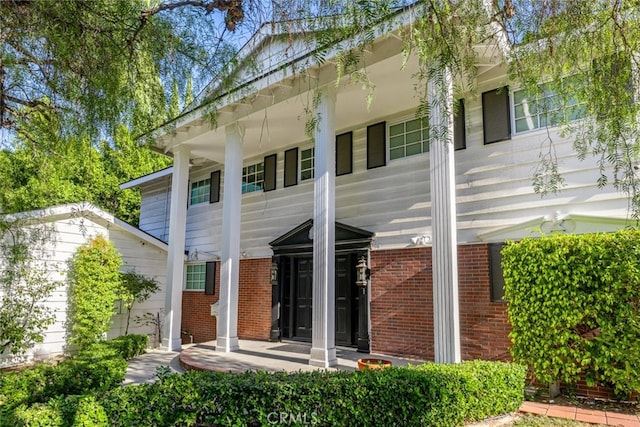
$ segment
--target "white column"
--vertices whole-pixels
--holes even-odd
[[[186,224],[190,149],[185,146],[178,146],[173,151],[174,156],[171,193],[167,269],[167,277],[162,346],[171,351],[181,351],[181,323],[183,283],[184,273]]]
[[[313,294],[312,317],[312,345],[309,363],[314,366],[329,367],[337,364],[335,344],[335,122],[334,118],[336,97],[335,90],[331,85],[319,90],[319,100],[315,113],[316,118],[315,145],[313,251]]]
[[[433,245],[432,252],[434,330],[435,363],[456,363],[461,362],[459,313],[456,215],[454,146],[453,141],[454,128],[453,123],[453,88],[452,77],[449,69],[442,69],[442,78],[430,79],[428,83],[428,94],[430,106],[430,126],[432,138],[430,149],[430,179]]]
[[[221,268],[220,277],[219,317],[217,323],[217,337],[216,348],[227,352],[231,352],[239,349],[237,332],[238,314],[238,300],[240,245],[240,223],[242,191],[243,133],[239,124],[226,126],[226,138],[224,172],[223,195]]]

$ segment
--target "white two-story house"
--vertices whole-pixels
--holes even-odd
[[[627,197],[610,187],[598,188],[596,161],[578,159],[568,138],[543,113],[531,108],[538,100],[530,99],[509,82],[500,42],[494,40],[478,46],[476,92],[454,97],[451,83],[418,81],[414,76],[419,62],[412,56],[405,62],[399,30],[411,24],[413,9],[397,13],[389,25],[375,29],[376,40],[367,47],[361,59],[373,96],[348,74],[337,78],[335,59],[341,48],[330,49],[321,63],[310,53],[314,46],[297,41],[304,37],[276,24],[263,26],[239,53],[235,87],[223,89],[215,80],[199,99],[199,105],[155,133],[155,147],[175,159],[171,168],[123,184],[124,188],[136,186],[142,190],[140,229],[169,243],[164,345],[175,350],[184,342],[217,340],[218,350],[235,351],[241,339],[310,341],[310,363],[326,367],[336,363],[336,346],[419,359],[446,361],[475,358],[497,359],[506,357],[509,345],[506,303],[502,300],[501,245],[505,240],[552,232],[579,233],[624,228],[629,216]],[[541,144],[552,136],[566,185],[558,194],[542,197],[533,190],[532,177],[538,165]],[[417,117],[416,85],[426,85],[432,99],[445,99],[445,105],[433,104],[429,117]],[[429,127],[441,126],[449,131],[429,136]],[[218,302],[216,316],[211,316],[211,304]],[[215,124],[209,118],[215,108]]]

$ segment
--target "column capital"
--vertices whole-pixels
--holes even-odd
[[[243,139],[245,132],[245,127],[239,122],[234,122],[225,126],[225,132],[227,137],[234,136],[236,135]]]

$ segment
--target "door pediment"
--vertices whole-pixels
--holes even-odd
[[[312,231],[313,223],[313,219],[309,219],[276,239],[269,243],[275,254],[311,253],[313,249]],[[350,226],[339,222],[335,222],[335,234],[336,250],[344,250],[369,249],[375,233],[355,227]]]

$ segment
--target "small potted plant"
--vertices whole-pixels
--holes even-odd
[[[362,358],[357,360],[358,368],[360,371],[378,369],[383,369],[392,366],[392,362],[388,360],[384,359],[376,358]]]

